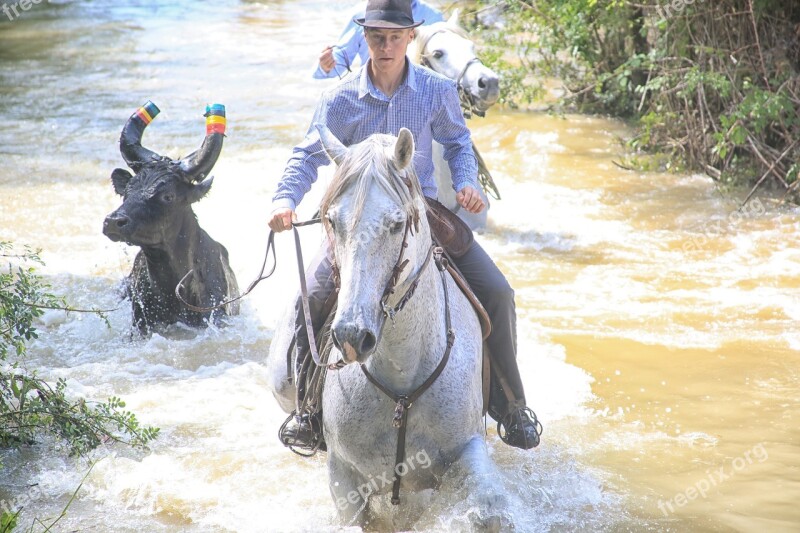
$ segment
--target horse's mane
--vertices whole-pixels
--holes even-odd
[[[320,213],[326,227],[328,223],[325,216],[332,203],[340,197],[351,186],[355,188],[355,210],[351,222],[351,228],[357,223],[363,212],[370,186],[375,182],[409,217],[418,218],[417,198],[421,198],[423,194],[412,163],[403,170],[396,170],[393,160],[395,137],[383,134],[374,134],[358,144],[350,147],[343,161],[339,164],[330,184],[321,202]]]
[[[467,32],[459,26],[447,20],[429,25],[425,25],[415,28],[415,37],[408,47],[407,54],[411,61],[416,64],[420,64],[422,60],[423,46],[431,35],[437,31],[442,30],[450,31],[466,39],[469,39]]]

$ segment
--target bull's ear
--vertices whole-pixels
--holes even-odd
[[[189,200],[191,204],[203,198],[209,191],[212,185],[214,177],[212,176],[199,183],[193,185],[189,194]]]
[[[133,176],[126,170],[120,168],[116,168],[111,174],[111,178],[115,192],[120,196],[124,196],[128,183]]]

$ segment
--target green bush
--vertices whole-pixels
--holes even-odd
[[[0,419],[0,447],[15,447],[33,443],[44,434],[54,435],[67,445],[72,455],[82,455],[104,443],[119,442],[142,448],[158,436],[158,428],[140,426],[134,414],[125,410],[125,403],[115,396],[100,403],[68,398],[65,381],[60,378],[53,386],[25,368],[26,342],[39,337],[34,322],[47,309],[63,309],[70,312],[63,299],[50,294],[51,287],[36,273],[32,264],[43,264],[38,254],[26,248],[21,254],[14,254],[10,243],[0,241],[0,256],[8,261],[6,269],[0,273],[0,365]],[[11,260],[23,266],[12,266]]]
[[[479,0],[477,14],[492,6],[503,6],[502,28],[480,26],[480,16],[474,20],[486,47],[485,61],[504,76],[506,96],[517,101],[528,99],[543,80],[555,78],[562,81],[565,91],[559,107],[584,112],[609,114],[632,120],[639,130],[630,146],[665,154],[671,168],[701,170],[721,181],[735,181],[744,175],[750,183],[768,181],[790,193],[795,192],[800,161],[800,28],[800,3],[777,0],[644,0],[636,3],[613,0]]]

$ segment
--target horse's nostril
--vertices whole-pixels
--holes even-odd
[[[486,87],[486,85],[485,78],[481,77],[478,81],[478,87],[481,89],[485,89]]]
[[[372,352],[376,346],[377,342],[376,336],[372,333],[366,330],[363,335],[362,340],[360,344],[360,348],[359,352],[362,354],[367,354]]]
[[[129,221],[130,220],[126,217],[123,217],[116,219],[116,226],[119,227],[123,227],[127,225]]]

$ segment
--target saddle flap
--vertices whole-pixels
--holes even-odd
[[[427,208],[426,212],[433,239],[452,257],[459,258],[467,252],[474,240],[474,235],[468,225],[455,214],[437,200],[426,197]]]

